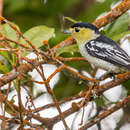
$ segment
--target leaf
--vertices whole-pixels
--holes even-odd
[[[64,47],[59,48],[56,53],[56,56],[62,55],[62,57],[81,57],[80,53],[79,52],[78,46],[79,45],[75,44],[73,45],[72,45]],[[89,63],[82,61],[72,61],[68,62],[65,62],[65,64],[80,71],[84,70],[90,73],[91,69],[91,65]]]
[[[13,40],[17,40],[17,34],[15,30],[11,28],[8,24],[2,24],[0,27],[0,32],[8,38],[12,39]],[[18,26],[16,24],[12,23],[12,25],[13,25],[19,30],[20,30]],[[13,47],[14,47],[15,44],[11,42],[10,42]]]
[[[10,114],[14,112],[13,111],[11,107],[7,104],[6,108],[6,112]],[[13,95],[10,101],[11,103],[15,103],[15,99],[13,99],[17,96],[15,95]]]
[[[113,37],[112,39],[115,41],[117,41],[124,37],[125,35],[130,34],[130,31],[125,31],[127,32],[124,32],[114,36]]]
[[[130,22],[130,17],[128,13],[125,13],[121,16],[115,21],[111,23],[106,26],[105,25],[104,32],[105,30],[105,35],[107,35],[107,36],[112,38],[112,39],[117,35],[122,33],[128,30],[128,26]]]
[[[73,44],[75,45],[65,46],[67,47],[62,47],[57,50],[56,55],[57,56],[61,55],[63,53],[69,53],[78,52],[78,48],[77,44]]]
[[[34,86],[34,83],[32,81],[29,81],[29,78],[32,78],[32,76],[28,74],[25,75],[27,76],[26,78],[24,77],[21,80],[21,84],[25,86],[33,87]],[[28,77],[28,78],[27,77]]]
[[[95,98],[94,100],[96,104],[98,107],[101,106],[105,106],[105,102],[103,98]]]
[[[12,70],[12,65],[14,62],[17,63],[15,62],[17,61],[13,61],[11,57],[14,57],[14,54],[9,53],[11,52],[6,52],[2,51],[4,52],[0,52],[0,61],[2,61],[3,60],[5,64],[8,69],[8,70]]]
[[[33,45],[37,48],[41,47],[43,44],[43,42],[44,40],[48,40],[55,35],[54,30],[54,28],[50,28],[46,26],[42,25],[38,26],[37,26],[30,29],[24,33],[24,35],[28,40],[32,42]],[[29,46],[29,44],[22,38],[20,38],[20,42],[25,44],[25,45]]]
[[[106,107],[111,105],[112,104],[116,104],[118,102],[113,102],[108,99],[108,98],[103,95],[102,96],[102,97],[95,98],[94,100],[97,106],[99,107],[100,106],[105,106],[103,107],[107,106]]]
[[[128,96],[130,93],[130,80],[127,81],[123,83],[123,86],[127,91]]]
[[[10,58],[7,56],[7,52],[0,52],[0,73],[4,74],[10,71],[9,70],[11,69],[9,67],[11,66],[8,64],[8,59]],[[4,57],[4,53],[6,57]],[[3,54],[3,55],[2,55]],[[8,57],[8,58],[7,57]]]
[[[65,17],[62,17],[66,20],[71,21],[69,22],[76,23],[80,22],[82,21],[77,21],[73,19],[70,17],[63,16]]]
[[[5,74],[5,73],[9,72],[9,71],[6,65],[3,65],[1,62],[0,65],[0,72]]]
[[[65,64],[69,66],[78,70],[79,72],[84,71],[89,72],[87,73],[91,74],[92,69],[91,65],[87,62],[81,61],[72,61],[68,62],[65,62]]]
[[[0,27],[0,32],[5,36],[10,39],[17,41],[18,38],[17,35],[16,31],[9,26],[9,24],[2,24]],[[0,52],[0,54],[4,59],[6,62],[6,63],[9,62],[11,64],[13,64],[13,61],[11,57],[13,57],[13,54],[10,52]],[[9,66],[6,64],[7,67],[6,68],[2,63],[0,66],[1,67],[0,71],[3,73],[8,72],[7,68],[9,69],[13,67]],[[11,47],[16,48],[16,44],[12,42],[8,42],[13,46]],[[12,23],[13,27],[14,25],[19,31],[20,29],[19,28],[16,24]],[[0,59],[1,61],[1,57]]]

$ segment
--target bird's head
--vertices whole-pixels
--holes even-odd
[[[76,40],[79,45],[85,43],[86,43],[91,40],[97,38],[100,34],[100,33],[97,27],[91,24],[87,23],[76,23],[72,25],[71,28],[70,28],[67,30],[62,31],[65,33],[71,34],[74,39]]]

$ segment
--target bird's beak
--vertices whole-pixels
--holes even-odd
[[[66,34],[71,34],[72,32],[72,30],[71,29],[68,29],[61,31]]]

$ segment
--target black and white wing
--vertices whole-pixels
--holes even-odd
[[[122,49],[112,40],[104,36],[99,36],[101,37],[96,38],[98,39],[92,40],[89,42],[85,44],[85,46],[87,50],[87,51],[89,54],[90,55],[98,58],[111,63],[120,67],[123,67],[130,70],[130,58],[126,52]]]

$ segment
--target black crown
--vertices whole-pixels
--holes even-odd
[[[81,23],[76,23],[71,26],[72,28],[76,27],[85,28],[89,28],[93,30],[97,33],[99,33],[99,31],[97,27],[93,25],[94,24],[79,22]]]

